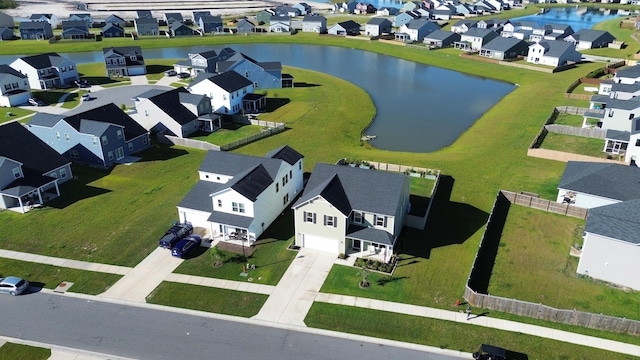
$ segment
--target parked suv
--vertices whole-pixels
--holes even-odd
[[[162,238],[159,241],[159,246],[165,248],[171,248],[182,238],[193,233],[193,226],[189,223],[180,223],[176,224],[166,231]]]
[[[173,247],[171,251],[172,255],[176,257],[185,258],[189,256],[194,250],[200,246],[202,240],[200,236],[196,235],[190,235],[183,238],[176,243]]]

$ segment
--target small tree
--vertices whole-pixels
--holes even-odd
[[[371,285],[368,280],[369,271],[366,267],[366,265],[365,263],[362,267],[361,271],[357,274],[362,277],[362,279],[359,283],[359,286],[362,288],[367,288]]]
[[[216,267],[221,267],[224,263],[224,255],[217,247],[214,247],[210,248],[210,254],[212,261],[213,266]]]

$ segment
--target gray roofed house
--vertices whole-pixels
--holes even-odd
[[[226,60],[217,62],[216,73],[224,73],[230,71],[234,71],[243,76],[253,83],[254,90],[261,88],[279,88],[283,87],[282,82],[282,65],[280,61],[268,62],[259,62],[248,56],[239,52],[235,52]]]
[[[0,27],[0,41],[8,40],[12,40],[16,38],[13,28],[4,27]]]
[[[33,21],[35,22],[28,21],[24,21],[19,23],[19,28],[20,38],[23,40],[45,40],[49,39],[53,37],[53,33],[52,26],[47,22]]]
[[[103,37],[107,38],[120,37],[124,37],[125,35],[125,30],[121,27],[114,23],[106,23],[106,24],[101,30]]]
[[[530,45],[527,54],[527,62],[557,67],[564,65],[570,62],[576,63],[581,61],[582,55],[577,51],[572,43],[560,40],[543,40]]]
[[[63,30],[62,35],[64,39],[85,39],[89,37],[89,26],[87,22],[82,20],[77,20],[75,21],[62,21],[62,28]]]
[[[365,35],[370,36],[379,36],[383,34],[387,34],[391,32],[392,27],[392,23],[389,19],[378,17],[372,17],[365,25]]]
[[[580,29],[579,31],[573,34],[566,36],[563,40],[571,42],[575,44],[577,49],[587,49],[608,47],[608,45],[616,40],[614,36],[609,33],[610,32],[600,30],[584,29]]]
[[[120,27],[120,28],[124,28],[126,25],[126,23],[124,19],[114,14],[110,15],[105,19],[105,24],[114,24]]]
[[[202,16],[211,16],[211,12],[209,11],[193,11],[193,22],[196,24],[198,24]]]
[[[193,29],[181,22],[177,21],[174,21],[169,27],[169,32],[172,37],[187,36],[197,35],[197,31]]]
[[[615,73],[613,80],[614,83],[630,84],[634,84],[640,81],[640,65],[632,65],[634,66],[629,66],[618,69]]]
[[[178,72],[187,72],[196,77],[199,73],[214,73],[218,72],[218,62],[225,61],[235,54],[237,52],[229,47],[199,47],[191,50],[188,55],[188,59],[179,62],[174,65],[174,69]]]
[[[143,36],[150,35],[156,36],[160,34],[159,25],[155,18],[149,18],[145,17],[143,18],[138,18],[134,20],[134,24],[136,31],[139,36]]]
[[[191,222],[194,226],[203,228],[212,236],[223,236],[222,240],[232,242],[247,241],[250,246],[290,204],[303,187],[303,156],[292,148],[285,145],[268,153],[265,157],[259,157],[219,151],[208,151],[198,171],[200,180],[178,205],[179,216],[182,221]]]
[[[424,37],[435,30],[439,30],[441,28],[436,23],[429,20],[430,19],[418,18],[420,19],[415,19],[403,25],[396,34],[396,40],[401,40],[405,41],[408,40],[416,42],[420,42],[423,41]],[[406,36],[402,36],[401,35],[399,39],[399,33],[406,34]]]
[[[200,15],[198,22],[198,26],[201,32],[206,33],[213,33],[220,32],[224,31],[222,19],[220,16]]]
[[[459,49],[469,51],[478,51],[486,44],[490,41],[499,36],[500,35],[491,29],[483,29],[474,27],[461,34],[461,39],[453,45]]]
[[[515,59],[519,56],[526,55],[529,49],[529,45],[525,41],[515,38],[508,38],[497,36],[481,47],[479,54],[481,56],[500,60]]]
[[[51,88],[56,88],[71,85],[75,81],[79,80],[76,64],[68,59],[55,53],[49,53],[27,56],[19,58],[10,64],[11,67],[27,75],[29,82],[30,88],[45,90]]]
[[[346,21],[340,22],[328,28],[327,33],[331,35],[348,36],[355,36],[360,35],[360,29],[361,25],[353,20],[348,20]]]
[[[276,32],[280,33],[285,32],[290,32],[292,24],[291,23],[291,18],[288,16],[280,16],[274,15],[270,17],[269,26],[269,32]]]
[[[5,64],[0,64],[0,106],[8,107],[19,106],[27,103],[31,96],[31,90],[29,84],[28,77],[22,73]]]
[[[403,226],[404,218],[410,206],[409,200],[410,182],[409,177],[403,174],[357,168],[341,165],[333,165],[317,163],[300,198],[294,203],[295,245],[340,254],[360,253],[360,256],[370,256],[388,263],[393,256],[398,237]]]
[[[302,32],[309,32],[322,33],[326,32],[327,26],[327,20],[324,16],[312,14],[308,14],[303,17],[302,23]]]
[[[149,10],[137,10],[136,13],[138,19],[146,18],[151,19],[153,18],[152,12]]]
[[[432,48],[438,48],[451,47],[455,42],[460,40],[460,34],[449,31],[441,30],[437,30],[425,36],[423,41],[426,45]]]
[[[256,30],[256,25],[252,22],[246,19],[240,19],[236,25],[236,29],[238,34],[250,34],[255,32]]]
[[[52,28],[56,28],[59,24],[59,22],[60,22],[56,14],[50,13],[43,14],[41,13],[36,13],[38,14],[33,14],[29,17],[29,21],[34,22],[46,22],[50,24]]]
[[[164,14],[164,19],[168,26],[170,26],[175,22],[177,22],[184,23],[184,19],[181,13],[177,12],[169,12]]]
[[[15,28],[15,23],[14,18],[10,15],[4,12],[0,11],[0,28],[8,28],[12,29]]]
[[[90,13],[74,13],[69,15],[69,20],[72,21],[82,21],[86,22],[89,28],[93,27],[93,23],[94,23],[93,19]]]
[[[143,54],[140,46],[128,46],[126,47],[115,47],[103,48],[103,54],[106,70],[106,75],[109,77],[116,77],[142,75],[146,74],[146,67]]]
[[[24,126],[16,121],[12,121],[0,125],[0,208],[24,213],[48,201],[60,196],[59,184],[69,181],[73,178],[70,162],[33,134]]]

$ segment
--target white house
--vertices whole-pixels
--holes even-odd
[[[27,76],[21,73],[7,65],[3,64],[0,67],[0,106],[7,107],[12,107],[24,104],[31,98],[31,91]]]
[[[238,114],[243,108],[243,97],[247,94],[253,93],[254,89],[253,82],[234,71],[228,71],[220,74],[200,73],[191,83],[188,88],[191,93],[204,95],[210,98],[213,111],[219,114]]]
[[[527,62],[551,66],[556,67],[564,65],[568,62],[572,62],[576,63],[581,61],[582,55],[577,51],[572,43],[560,40],[542,40],[542,41],[529,45],[527,56]]]
[[[440,29],[440,27],[434,22],[421,18],[412,20],[408,23],[401,26],[398,32],[404,33],[408,35],[411,41],[423,41],[424,37],[432,32]]]
[[[205,228],[212,237],[222,236],[224,241],[248,241],[248,245],[252,244],[291,203],[303,189],[303,156],[291,147],[285,145],[270,152],[264,157],[259,157],[220,151],[208,151],[199,169],[199,181],[177,206],[180,220],[192,223],[195,227]]]
[[[29,86],[33,89],[43,90],[71,85],[74,81],[79,80],[79,77],[75,63],[53,52],[42,54],[22,57],[9,64],[12,68],[28,76]]]

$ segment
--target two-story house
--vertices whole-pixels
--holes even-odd
[[[19,106],[26,103],[31,97],[31,88],[30,90],[28,79],[26,75],[12,68],[9,65],[3,64],[0,67],[0,106],[9,107]]]
[[[154,132],[162,131],[168,134],[183,138],[188,136],[199,130],[213,132],[221,127],[220,117],[213,113],[210,99],[204,95],[192,94],[182,87],[169,90],[152,89],[137,96],[135,100],[136,113],[131,116],[147,130]]]
[[[27,124],[28,130],[60,154],[73,162],[103,167],[109,167],[129,156],[150,147],[149,132],[113,103],[110,103],[75,115],[65,116],[42,113],[37,113]]]
[[[21,57],[11,63],[9,66],[28,76],[29,86],[33,89],[43,90],[68,86],[72,84],[79,79],[78,71],[74,62],[53,52],[43,54]]]
[[[271,16],[269,26],[269,32],[275,32],[279,33],[286,32],[290,32],[292,28],[291,16],[279,16],[275,15]]]
[[[47,22],[40,22],[42,21],[34,22],[28,21],[24,21],[19,23],[19,28],[20,38],[23,40],[45,40],[49,39],[53,37],[53,31],[51,25]]]
[[[564,38],[565,41],[568,41],[574,44],[578,50],[585,49],[599,48],[608,47],[608,45],[616,40],[615,37],[606,31],[600,30],[584,29],[580,29],[579,31],[573,34],[569,35]]]
[[[125,30],[121,27],[116,24],[112,23],[108,23],[101,29],[102,35],[102,36],[106,38],[123,37],[125,36]]]
[[[88,27],[88,28],[92,28],[93,26],[94,21],[90,13],[74,13],[69,15],[69,19],[67,20],[74,21],[83,21],[87,23]]]
[[[421,18],[412,20],[408,23],[399,28],[399,32],[407,35],[408,39],[404,39],[405,41],[408,40],[416,42],[422,42],[425,36],[426,36],[432,32],[441,29],[436,23],[426,19]],[[397,39],[397,33],[396,36]]]
[[[322,33],[326,32],[327,28],[327,20],[324,16],[311,14],[308,14],[303,17],[302,24],[302,32],[309,32]]]
[[[15,23],[14,18],[10,15],[4,12],[0,11],[0,28],[8,28],[12,29],[15,28]]]
[[[228,47],[213,47],[211,48],[197,48],[188,53],[188,59],[186,59],[174,64],[174,70],[179,73],[184,72],[190,73],[194,77],[201,73],[214,73],[218,72],[217,64],[221,61],[225,61],[235,54],[236,51]]]
[[[51,13],[43,14],[39,13],[37,14],[33,14],[29,17],[29,21],[34,22],[45,22],[50,24],[53,29],[57,28],[57,27],[60,23],[60,21],[57,16],[57,15]]]
[[[532,44],[528,47],[527,58],[527,62],[551,66],[558,67],[566,64],[570,62],[576,63],[581,61],[582,55],[576,50],[574,45],[568,42],[560,40],[543,40]]]
[[[259,62],[240,52],[236,52],[225,60],[217,61],[216,73],[222,73],[230,71],[234,71],[248,79],[253,83],[253,89],[281,88],[283,79],[281,62],[277,61],[269,62]]]
[[[200,15],[198,22],[198,26],[199,30],[203,33],[218,33],[224,31],[222,18],[220,16]]]
[[[360,24],[352,20],[348,20],[335,24],[327,29],[327,33],[331,35],[348,36],[355,36],[360,35]]]
[[[105,19],[105,24],[112,24],[116,25],[121,28],[125,28],[126,24],[126,21],[122,18],[114,14],[110,15]]]
[[[22,213],[29,211],[34,206],[40,205],[60,196],[59,185],[72,179],[71,162],[66,159],[30,132],[20,123],[13,121],[0,125],[0,209],[7,209]]]
[[[370,36],[380,36],[384,34],[389,34],[392,28],[392,24],[390,20],[380,17],[374,17],[365,24],[365,35]]]
[[[169,12],[164,14],[164,20],[168,26],[170,26],[175,22],[184,23],[184,19],[181,13],[177,12]]]
[[[70,20],[62,21],[62,37],[65,39],[85,39],[89,37],[89,27],[87,22],[82,20],[76,20],[74,21]]]
[[[253,82],[234,71],[230,71],[218,74],[200,73],[190,84],[188,89],[191,93],[204,95],[210,98],[211,106],[214,112],[220,114],[236,114],[243,110],[243,99],[246,94],[253,93],[254,88]]]
[[[199,181],[177,206],[180,220],[205,229],[214,237],[222,236],[224,241],[248,241],[247,245],[252,244],[271,224],[282,212],[286,210],[303,189],[303,156],[291,147],[285,145],[270,152],[264,157],[259,157],[219,151],[208,151],[198,171]]]
[[[301,196],[292,207],[294,211],[295,242],[297,246],[315,249],[336,254],[360,254],[360,256],[372,256],[382,261],[389,262],[395,252],[398,239],[404,223],[404,219],[410,208],[410,179],[407,175],[374,170],[354,168],[348,166],[317,163]]]
[[[135,30],[139,36],[152,35],[156,36],[160,34],[159,25],[156,18],[150,18],[144,17],[146,18],[136,18],[134,21]]]
[[[467,31],[460,34],[461,37],[459,42],[454,43],[455,48],[467,51],[479,51],[482,47],[490,41],[499,36],[496,32],[490,29],[472,28]]]
[[[146,74],[146,68],[144,59],[141,48],[140,46],[131,46],[127,47],[115,47],[103,48],[103,55],[105,63],[107,77],[114,77],[129,76],[142,75]]]

